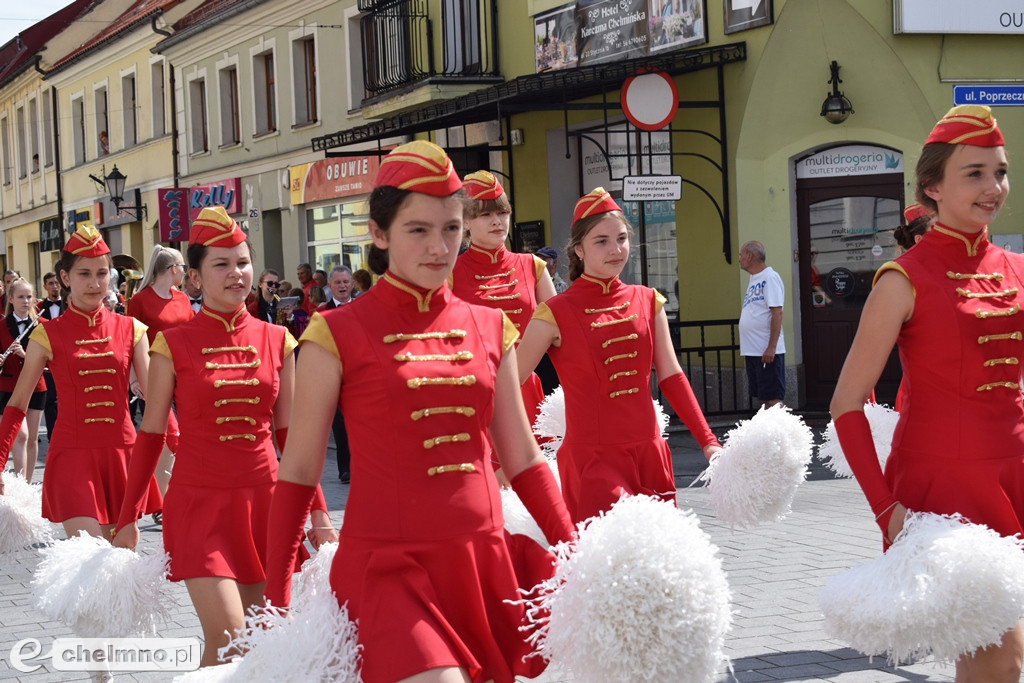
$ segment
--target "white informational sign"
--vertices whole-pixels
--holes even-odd
[[[682,178],[676,174],[671,176],[627,176],[623,178],[622,197],[623,201],[679,201],[681,197]]]
[[[846,145],[825,150],[797,161],[796,174],[798,179],[868,175],[905,172],[903,156],[900,152],[886,148],[867,145]]]
[[[1020,0],[894,0],[894,33],[920,33],[953,34],[981,33],[986,34],[1024,34],[1024,3]]]

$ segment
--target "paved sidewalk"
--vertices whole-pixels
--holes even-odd
[[[804,681],[823,680],[844,682],[953,681],[953,669],[923,662],[894,670],[855,652],[825,635],[817,602],[817,591],[831,575],[880,553],[880,540],[863,497],[853,480],[833,480],[820,465],[813,466],[810,479],[799,488],[792,514],[785,521],[745,531],[733,531],[716,520],[710,508],[707,489],[686,487],[703,467],[703,459],[689,434],[677,431],[669,438],[677,474],[679,507],[693,509],[721,552],[733,594],[734,626],[726,641],[727,653],[732,659],[732,673],[723,671],[719,681]],[[40,557],[34,549],[0,557],[0,679],[40,683],[45,681],[86,680],[87,676],[46,672],[45,668],[26,675],[11,669],[8,660],[12,645],[24,638],[38,638],[46,653],[54,637],[72,635],[69,630],[51,622],[30,606],[30,579]],[[178,604],[162,636],[202,638],[198,622],[182,584],[173,585]],[[348,489],[337,481],[332,449],[328,454],[322,486],[336,526],[340,520]],[[159,528],[147,520],[141,526],[141,548],[144,552],[159,546]],[[172,677],[158,674],[117,674],[115,681],[167,681]],[[550,671],[536,681],[551,683],[576,681],[557,671]]]

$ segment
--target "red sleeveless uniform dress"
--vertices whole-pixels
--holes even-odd
[[[556,456],[563,495],[574,524],[609,509],[623,494],[655,496],[675,504],[675,484],[670,451],[660,429],[651,397],[650,386],[656,316],[663,302],[652,288],[623,284],[617,277],[607,282],[584,274],[577,278],[565,292],[540,305],[534,317],[557,325],[562,343],[548,351],[564,389],[566,434]]]
[[[42,516],[56,523],[75,517],[90,517],[105,525],[117,522],[124,495],[128,463],[135,438],[135,430],[128,413],[128,382],[134,347],[145,333],[145,327],[132,318],[112,313],[102,306],[91,312],[83,312],[71,303],[64,314],[35,328],[28,338],[50,350],[53,359],[49,362],[60,403],[61,419],[56,423],[47,453],[42,495]],[[145,512],[160,510],[160,497],[155,481],[151,477]]]
[[[316,343],[339,357],[343,373],[339,405],[346,419],[351,449],[352,483],[330,580],[339,601],[359,623],[363,683],[389,683],[436,667],[464,667],[474,682],[511,683],[516,675],[535,677],[546,667],[541,657],[522,659],[532,651],[517,628],[524,623],[524,609],[507,601],[519,599],[514,571],[506,544],[499,490],[485,458],[485,435],[492,416],[496,371],[516,336],[500,312],[464,302],[444,287],[425,293],[387,273],[371,289],[348,305],[315,315],[300,344]]]
[[[900,331],[898,346],[904,373],[905,394],[884,473],[896,499],[912,510],[949,514],[954,512],[1007,536],[1024,532],[1024,417],[1019,381],[1024,350],[1024,257],[991,244],[985,231],[976,235],[962,234],[937,223],[914,248],[881,268],[875,278],[887,270],[900,270],[907,276],[916,293],[913,314]]]
[[[13,393],[24,365],[24,359],[12,352],[0,367],[0,392]],[[5,320],[0,319],[0,353],[4,352],[15,342],[15,336],[11,334],[10,330]],[[44,379],[41,375],[32,393],[46,392],[46,387]],[[27,346],[31,333],[31,331],[21,342],[23,349]],[[40,317],[36,324],[40,324],[46,320]]]
[[[163,534],[165,549],[171,558],[170,579],[175,581],[199,577],[228,577],[246,585],[264,581],[269,507],[279,467],[271,437],[273,410],[280,386],[280,373],[285,354],[293,351],[295,342],[283,327],[269,324],[252,317],[242,305],[234,314],[217,313],[205,307],[190,321],[159,333],[150,353],[164,355],[172,360],[176,377],[174,399],[178,408],[181,433],[179,450],[164,503]]]
[[[450,280],[453,292],[459,297],[468,302],[502,310],[511,321],[521,337],[537,306],[536,294],[537,284],[546,267],[544,261],[530,254],[514,253],[509,251],[502,245],[492,252],[471,244],[467,250],[457,258]],[[539,406],[544,398],[543,390],[539,377],[533,372],[529,379],[521,385],[521,392],[529,423],[533,425],[539,413]]]

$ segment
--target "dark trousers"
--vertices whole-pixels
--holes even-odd
[[[332,422],[332,431],[336,447],[336,453],[339,477],[349,474],[350,462],[350,454],[344,418],[340,410],[336,410],[336,413]]]
[[[44,416],[47,432],[48,441],[52,440],[56,422],[58,409],[57,402],[57,394],[54,380],[50,372],[44,372],[43,374],[46,386],[46,398],[44,406]]]

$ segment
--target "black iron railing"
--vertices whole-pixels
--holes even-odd
[[[670,322],[673,343],[682,367],[688,378],[706,416],[733,415],[746,415],[754,413],[745,389],[745,367],[739,347],[738,319],[721,319],[680,322]]]

